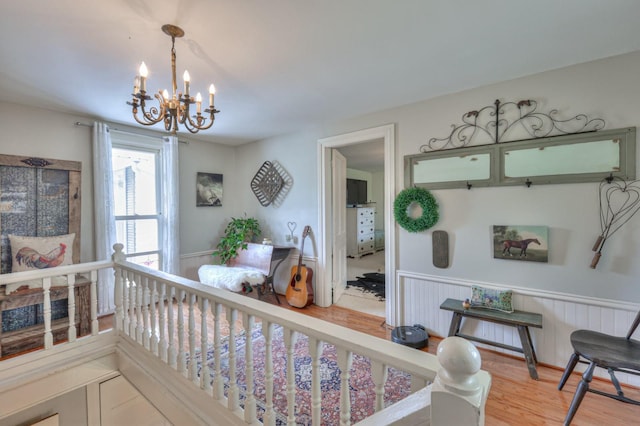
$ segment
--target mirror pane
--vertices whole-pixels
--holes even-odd
[[[491,155],[487,153],[475,154],[460,155],[453,157],[449,157],[419,160],[414,162],[413,173],[414,183],[430,183],[454,181],[483,180],[490,178],[490,169]]]
[[[620,170],[620,145],[617,140],[603,140],[598,141],[549,146],[541,146],[533,148],[508,150],[504,154],[504,177],[509,178],[557,175],[608,172],[616,172]]]

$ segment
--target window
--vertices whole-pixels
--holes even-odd
[[[159,173],[160,165],[160,152],[161,142],[153,138],[112,132],[112,160],[114,209],[117,241],[123,244],[128,261],[158,270],[162,269],[161,258],[161,217],[160,213],[161,197]]]

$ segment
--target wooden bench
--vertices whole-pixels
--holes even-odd
[[[527,364],[530,376],[534,379],[538,381],[538,376],[536,368],[537,359],[529,330],[530,327],[542,328],[542,314],[515,310],[511,313],[483,308],[472,308],[464,309],[462,305],[462,300],[458,300],[449,298],[441,304],[440,309],[452,311],[453,315],[448,336],[458,336],[470,340],[518,352],[523,353]],[[517,328],[521,342],[521,348],[460,333],[461,323],[463,317],[471,318],[483,321],[487,321],[510,326]]]
[[[281,303],[274,287],[274,275],[278,267],[287,257],[291,248],[260,244],[248,243],[246,249],[239,251],[237,256],[230,261],[228,266],[222,265],[204,265],[199,268],[198,272],[201,282],[219,288],[223,288],[233,291],[242,291],[245,284],[256,286],[259,299],[268,292],[273,293],[279,305]],[[271,266],[273,262],[277,262],[273,268]]]

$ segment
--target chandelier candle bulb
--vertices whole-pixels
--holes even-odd
[[[183,75],[184,82],[184,86],[185,96],[188,96],[189,94],[189,90],[190,76],[187,70],[186,69]]]
[[[140,90],[144,92],[145,90],[146,92],[146,79],[148,75],[148,71],[146,66],[144,62],[142,62],[139,69],[140,81]]]
[[[134,80],[134,83],[133,94],[136,95],[139,93],[140,80],[139,76],[136,76]]]
[[[209,88],[209,100],[210,108],[213,108],[214,102],[215,87],[212,83]]]
[[[201,113],[201,109],[202,97],[199,91],[196,96],[196,104],[197,114],[199,114]]]

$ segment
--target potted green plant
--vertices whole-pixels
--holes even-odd
[[[236,257],[238,250],[247,249],[247,243],[258,237],[262,233],[258,220],[254,218],[233,218],[232,216],[231,220],[225,229],[225,234],[220,240],[216,249],[211,255],[218,256],[221,264],[227,264],[231,259]]]

